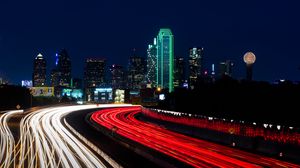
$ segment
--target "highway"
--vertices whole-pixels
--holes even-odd
[[[259,155],[220,145],[176,133],[153,124],[140,121],[135,118],[135,115],[141,114],[141,107],[137,106],[131,107],[107,109],[98,111],[92,114],[91,119],[92,121],[97,123],[100,127],[104,127],[115,134],[125,137],[149,148],[154,149],[160,152],[177,159],[185,163],[194,167],[245,167],[249,168],[256,167],[291,167],[296,168],[300,166],[287,162]]]
[[[15,114],[21,113],[24,111],[22,110],[17,110],[15,111],[9,111],[0,115],[0,158],[0,167],[10,167],[15,164],[16,159],[15,158],[15,148],[16,146],[14,137],[10,129],[9,128],[8,123],[7,125],[9,119]]]
[[[91,144],[77,133],[72,127],[65,125],[67,124],[63,118],[68,114],[82,110],[110,107],[118,107],[118,105],[82,105],[78,106],[73,106],[51,107],[37,110],[25,115],[20,122],[20,139],[16,144],[12,134],[8,127],[7,122],[10,116],[21,111],[13,111],[4,113],[0,116],[1,150],[0,167],[19,167],[23,168],[32,167],[32,168],[39,167],[43,168],[74,167],[93,167],[97,168],[106,167],[123,167],[108,157],[102,158],[100,157],[105,155],[101,150]]]
[[[82,110],[75,113],[71,113],[66,116],[65,119],[69,124],[71,126],[78,132],[87,139],[93,144],[99,148],[105,153],[114,159],[118,163],[125,167],[148,168],[154,168],[166,167],[156,163],[140,155],[134,151],[125,146],[119,141],[108,135],[101,132],[94,128],[94,126],[90,125],[90,122],[86,122],[89,120],[89,114],[93,112],[97,111],[97,109],[91,109],[89,110]],[[152,155],[161,158],[160,156],[156,156],[158,152]]]

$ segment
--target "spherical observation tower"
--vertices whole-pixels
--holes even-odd
[[[243,59],[246,64],[246,79],[250,81],[251,79],[252,81],[253,65],[254,64],[256,60],[256,55],[255,57],[254,53],[250,52],[248,52],[244,54]]]

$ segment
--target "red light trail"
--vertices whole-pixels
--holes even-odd
[[[178,116],[170,114],[165,113],[161,113],[143,108],[143,114],[149,117],[161,120],[175,123],[185,125],[217,131],[227,133],[244,136],[249,137],[262,137],[266,140],[277,142],[285,144],[291,144],[300,145],[300,133],[289,129],[281,129],[280,131],[276,129],[266,128],[259,126],[241,123],[237,123],[228,121],[224,121],[220,119],[209,120],[208,118],[201,118],[185,116]]]
[[[132,107],[104,109],[91,114],[91,120],[119,135],[127,138],[148,147],[170,156],[194,167],[245,167],[249,168],[254,167],[300,167],[300,166],[294,164],[255,154],[250,153],[224,146],[194,138],[170,131],[153,124],[140,121],[135,118],[135,115],[141,113],[141,107],[137,106]]]

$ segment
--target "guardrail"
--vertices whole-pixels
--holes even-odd
[[[196,127],[206,129],[237,135],[248,137],[262,137],[266,140],[280,143],[285,144],[292,144],[300,146],[300,133],[299,128],[295,128],[290,126],[286,126],[270,124],[265,124],[253,122],[251,123],[239,120],[220,118],[213,117],[179,112],[170,111],[157,109],[152,109],[142,108],[142,113],[147,116],[153,118],[174,123]]]

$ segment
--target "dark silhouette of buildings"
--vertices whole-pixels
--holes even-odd
[[[174,65],[174,87],[183,87],[183,85],[186,79],[185,78],[185,61],[183,57],[177,57],[179,58],[175,58]]]
[[[82,79],[78,78],[73,78],[71,84],[71,88],[80,89],[81,89],[83,88],[82,81],[83,83]]]
[[[145,62],[144,58],[135,55],[131,56],[129,62],[127,84],[129,89],[136,90],[138,90],[142,88],[142,85],[145,78]]]
[[[231,60],[227,60],[223,62],[220,62],[219,67],[219,73],[220,77],[227,76],[232,77],[232,72],[234,64]]]
[[[166,100],[161,103],[159,108],[183,112],[192,113],[229,119],[237,119],[252,122],[259,122],[274,123],[292,126],[299,126],[300,120],[296,111],[299,109],[297,101],[300,99],[300,84],[294,84],[288,81],[281,82],[277,84],[271,84],[267,82],[259,82],[244,80],[241,81],[235,80],[227,76],[217,80],[213,83],[199,83],[199,87],[197,87],[193,90],[189,90],[181,88],[177,88],[173,94],[166,95]]]
[[[0,111],[12,109],[17,109],[17,105],[19,105],[21,109],[25,109],[30,107],[31,105],[31,98],[30,91],[28,88],[19,86],[9,85],[0,85]]]

